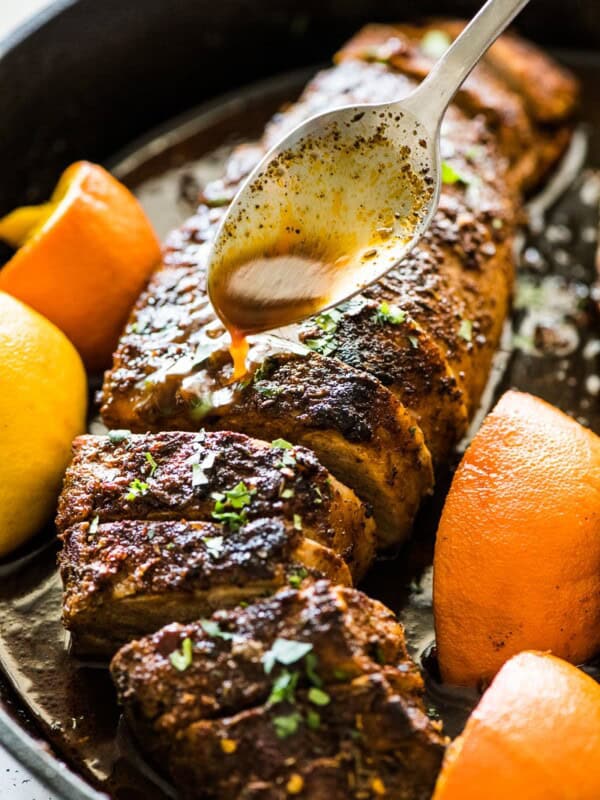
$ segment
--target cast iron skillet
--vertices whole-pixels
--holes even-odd
[[[193,0],[59,0],[0,44],[0,96],[2,100],[2,125],[0,129],[0,214],[23,203],[45,200],[64,166],[80,158],[110,163],[115,154],[156,126],[214,97],[260,79],[327,61],[338,46],[366,21],[388,21],[437,13],[468,17],[480,4],[480,0],[407,0],[395,9],[391,3],[362,0],[221,0],[217,3]],[[578,49],[568,60],[580,64],[589,77],[600,78],[600,68],[586,66],[585,50],[599,50],[600,23],[595,0],[573,0],[565,17],[564,4],[558,0],[534,0],[519,22],[521,32],[548,47]],[[104,798],[58,761],[23,714],[17,699],[0,679],[0,742],[59,795],[73,800]],[[597,141],[592,140],[595,166],[599,165]]]

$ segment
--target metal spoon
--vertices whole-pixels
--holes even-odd
[[[347,106],[313,117],[293,130],[263,158],[238,191],[216,235],[209,259],[208,292],[216,311],[231,332],[234,343],[247,334],[280,327],[342,302],[383,276],[407,254],[427,229],[437,208],[441,182],[440,129],[445,110],[470,71],[529,0],[489,0],[455,41],[416,90],[398,103]]]

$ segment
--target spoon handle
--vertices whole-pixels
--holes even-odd
[[[429,124],[431,133],[437,129],[448,105],[466,78],[488,49],[524,7],[528,4],[529,0],[488,0],[485,4],[437,62],[427,77],[418,88],[403,104],[413,103],[420,119]]]

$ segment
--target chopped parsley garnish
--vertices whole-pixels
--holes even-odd
[[[302,716],[297,710],[287,715],[274,717],[273,721],[278,738],[284,739],[293,734],[296,733],[302,721]]]
[[[344,670],[337,668],[335,668],[333,674],[336,679],[341,681],[345,681],[350,677],[348,673]]]
[[[154,475],[158,468],[158,465],[155,460],[151,453],[148,450],[145,454],[145,458],[151,468],[150,477],[154,477]]]
[[[235,638],[234,634],[224,631],[222,631],[218,623],[211,620],[201,620],[200,624],[205,633],[212,638],[216,638],[229,641]]]
[[[326,706],[331,702],[331,698],[329,694],[323,690],[317,687],[311,687],[308,693],[308,697],[309,701],[315,705],[320,706]]]
[[[252,495],[255,494],[255,490],[247,488],[246,484],[241,480],[233,489],[224,491],[224,494],[230,506],[236,509],[240,509],[250,504]]]
[[[293,526],[295,530],[300,531],[301,531],[303,527],[302,523],[302,519],[301,515],[297,514],[293,514]]]
[[[92,520],[89,526],[88,533],[88,534],[93,535],[97,533],[99,525],[99,517],[97,514]]]
[[[376,320],[382,324],[387,323],[394,325],[400,325],[406,320],[406,314],[401,309],[384,301],[379,306],[376,312]]]
[[[308,709],[306,717],[306,722],[309,728],[313,730],[317,730],[320,726],[321,720],[319,713],[313,709]]]
[[[317,672],[318,659],[314,652],[309,652],[305,658],[305,669],[307,676],[313,685],[317,687],[322,687],[322,681]]]
[[[123,442],[131,437],[131,431],[126,429],[121,429],[117,430],[112,430],[108,432],[108,437],[111,444],[117,444]]]
[[[270,650],[265,653],[263,657],[263,662],[265,673],[270,674],[276,663],[279,663],[288,666],[299,661],[313,649],[312,644],[283,638],[277,638]]]
[[[181,672],[185,671],[191,664],[193,656],[192,649],[192,640],[187,636],[183,641],[180,650],[176,650],[170,654],[169,658],[171,663],[174,668]]]
[[[206,537],[202,539],[208,553],[212,558],[218,558],[221,554],[223,550],[224,542],[224,538],[221,536],[215,536],[213,537]]]
[[[471,320],[463,319],[461,322],[458,333],[459,337],[460,337],[467,342],[472,342],[472,336],[473,324]]]
[[[469,177],[460,172],[454,167],[446,161],[442,161],[442,182],[445,184],[449,184],[462,183],[466,185],[470,184],[473,180]]]
[[[417,337],[413,336],[408,336],[408,340],[410,344],[413,349],[417,349],[419,346],[419,341]]]
[[[195,460],[192,464],[192,487],[195,487],[208,484],[209,480],[206,474],[206,471],[212,468],[214,464],[216,456],[214,452],[209,452],[201,462]]]
[[[294,497],[295,495],[295,490],[292,488],[284,488],[280,493],[280,497],[283,499],[289,499]]]
[[[136,478],[130,483],[128,488],[129,490],[125,497],[126,501],[134,501],[137,497],[145,495],[149,491],[149,486],[147,483]]]
[[[215,506],[212,514],[212,518],[221,522],[236,531],[247,519],[247,506],[250,504],[252,495],[255,494],[256,489],[249,489],[244,482],[239,482],[233,489],[220,493],[214,493],[211,495],[215,502]]]
[[[295,703],[295,691],[299,678],[299,672],[290,672],[284,669],[275,680],[273,684],[271,693],[268,699],[268,705],[272,705],[283,702]]]
[[[323,497],[321,491],[318,487],[314,487],[314,491],[316,495],[314,499],[314,503],[318,505],[322,504],[323,500]]]
[[[308,573],[306,569],[302,567],[295,572],[289,575],[288,580],[290,586],[294,588],[299,588],[303,580],[307,577]]]
[[[337,348],[337,340],[333,334],[326,334],[317,338],[306,339],[304,343],[308,348],[322,355],[327,356],[333,354]]]
[[[257,382],[256,385],[256,390],[262,395],[266,397],[275,397],[283,392],[283,387],[272,384],[268,382]]]
[[[423,37],[420,44],[421,51],[424,55],[433,60],[438,60],[446,51],[450,47],[452,40],[450,36],[444,31],[438,29],[434,29],[427,32]]]
[[[282,438],[278,438],[271,442],[271,447],[273,448],[287,450],[293,448],[293,444]]]
[[[207,394],[209,395],[194,398],[190,403],[189,410],[190,417],[196,422],[201,420],[209,414],[214,409],[214,405],[212,393]]]
[[[322,313],[315,317],[314,322],[323,332],[330,334],[336,331],[339,323],[343,316],[342,312],[334,308]]]
[[[150,528],[147,533],[147,536],[148,540],[152,541],[156,534],[156,529],[154,528]]]

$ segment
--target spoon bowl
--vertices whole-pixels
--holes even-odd
[[[341,108],[305,122],[270,152],[249,177],[244,188],[234,200],[213,246],[209,276],[209,289],[215,309],[233,328],[247,333],[274,328],[302,318],[336,304],[358,292],[397,264],[426,230],[437,205],[440,167],[438,140],[407,106],[375,104]]]
[[[399,102],[342,107],[311,118],[290,133],[266,155],[242,185],[217,232],[209,258],[208,291],[216,311],[231,333],[236,374],[243,373],[244,335],[285,326],[344,301],[384,275],[405,257],[427,228],[437,208],[441,184],[440,129],[445,110],[471,69],[529,0],[489,0],[439,59],[431,72],[412,94]]]

